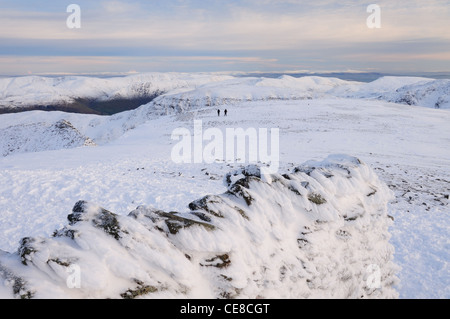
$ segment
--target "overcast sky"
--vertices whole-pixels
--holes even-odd
[[[197,72],[220,71],[361,71],[394,73],[450,71],[450,0],[387,0],[381,1],[317,0],[311,1],[289,0],[146,0],[118,0],[108,1],[76,0],[63,1],[31,0],[0,0],[0,75],[95,73],[125,73],[158,71]],[[68,29],[66,22],[70,14],[65,11],[72,2],[81,7],[81,29]],[[373,3],[381,7],[381,28],[368,28],[366,21],[369,16],[367,6]]]

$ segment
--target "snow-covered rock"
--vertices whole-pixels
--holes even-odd
[[[371,168],[356,158],[337,154],[321,162],[309,162],[284,175],[275,174],[263,181],[257,168],[251,167],[229,174],[242,178],[227,182],[228,191],[220,195],[210,195],[189,204],[189,212],[164,212],[154,208],[141,206],[126,216],[117,215],[94,204],[82,201],[77,203],[68,217],[69,225],[57,231],[49,238],[23,238],[17,253],[0,253],[0,274],[2,291],[9,289],[11,297],[22,298],[277,298],[394,298],[398,296],[395,288],[397,267],[393,264],[393,248],[389,243],[390,235],[388,229],[392,222],[387,213],[387,203],[392,197],[391,191],[378,178]]]
[[[28,124],[15,125],[0,129],[0,155],[5,156],[17,153],[36,152],[47,150],[55,150],[80,147],[85,146],[96,146],[95,142],[82,134],[68,121],[64,120],[60,120],[51,124],[43,122]]]

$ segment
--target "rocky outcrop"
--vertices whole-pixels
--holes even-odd
[[[392,262],[393,248],[389,243],[389,226],[393,222],[387,215],[387,203],[392,197],[391,191],[378,178],[371,168],[355,158],[341,155],[330,157],[322,162],[309,162],[285,174],[262,175],[257,167],[251,166],[232,172],[223,178],[229,190],[221,195],[210,195],[189,204],[187,212],[166,212],[150,207],[141,206],[126,216],[115,214],[97,205],[83,201],[78,202],[68,216],[68,225],[48,238],[23,238],[17,253],[0,253],[0,276],[15,298],[181,298],[394,298],[398,295],[395,289],[397,268]]]
[[[35,152],[50,150],[55,150],[73,148],[85,146],[96,146],[96,143],[91,139],[85,136],[67,120],[62,119],[54,123],[37,123],[11,126],[0,130],[0,155],[5,156],[18,153]]]

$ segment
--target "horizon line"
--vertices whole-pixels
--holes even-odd
[[[265,71],[255,70],[253,71],[143,71],[141,72],[137,71],[119,72],[121,71],[101,72],[92,72],[88,73],[84,72],[40,72],[25,74],[0,74],[0,78],[26,77],[30,76],[53,77],[63,76],[105,77],[109,76],[114,77],[129,76],[143,74],[212,74],[236,76],[255,75],[263,75],[267,74],[278,75],[320,75],[345,74],[352,75],[370,75],[368,74],[387,76],[406,76],[445,75],[450,77],[450,71],[409,71],[393,72],[352,70],[329,70],[325,71],[297,70],[271,70]]]

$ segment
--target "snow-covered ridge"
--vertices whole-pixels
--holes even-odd
[[[298,100],[322,98],[337,98],[374,99],[403,104],[445,109],[450,108],[450,80],[437,80],[414,77],[383,77],[370,83],[346,81],[335,78],[326,78],[313,76],[298,78],[285,75],[275,79],[269,78],[235,78],[217,82],[204,84],[197,87],[171,91],[161,95],[143,107],[147,108],[151,114],[167,114],[184,112],[193,109],[207,107],[219,107],[249,101],[292,100]]]
[[[193,87],[199,85],[229,78],[230,77],[224,76],[201,74],[167,73],[149,73],[123,77],[103,78],[76,76],[69,76],[50,78],[51,77],[32,76],[0,79],[0,108],[17,109],[41,105],[55,105],[72,103],[78,99],[93,99],[101,101],[106,101],[116,99],[127,99],[146,96],[152,96],[173,90],[178,88]]]
[[[223,81],[207,84],[191,89],[177,90],[161,95],[147,105],[151,109],[158,114],[167,114],[173,112],[182,112],[194,108],[218,106],[248,101],[291,100],[299,100],[310,99],[324,96],[329,91],[341,86],[346,86],[353,83],[334,78],[310,77],[296,78],[289,76],[282,76],[276,79],[266,78],[235,78]]]
[[[415,77],[400,77],[386,76],[370,83],[346,81],[334,78],[312,76],[297,78],[285,75],[275,79],[260,77],[236,77],[213,74],[157,73],[148,73],[124,77],[101,78],[74,76],[52,78],[35,76],[0,79],[0,111],[6,109],[25,110],[31,106],[66,105],[82,99],[103,101],[161,96],[149,104],[158,113],[174,111],[182,111],[188,108],[216,106],[245,101],[284,100],[306,99],[328,97],[373,98],[392,102],[436,108],[450,108],[449,100],[450,80],[437,80]]]
[[[392,262],[393,248],[389,243],[389,227],[392,221],[387,214],[387,203],[392,197],[391,191],[378,178],[371,168],[356,158],[343,155],[334,155],[321,162],[309,162],[284,175],[260,176],[259,169],[253,166],[231,172],[224,179],[229,191],[220,195],[210,195],[190,203],[186,212],[164,212],[151,207],[139,207],[127,216],[117,215],[94,204],[82,201],[77,203],[68,217],[69,225],[57,231],[50,238],[24,238],[16,253],[0,252],[0,284],[10,291],[11,297],[22,298],[266,298],[392,298],[398,296],[394,288],[397,268]],[[381,281],[372,280],[374,268]]]

